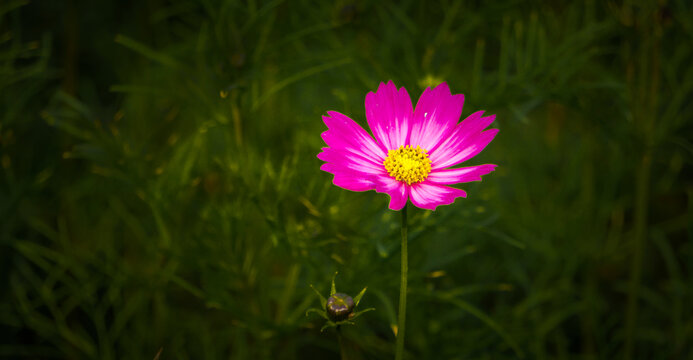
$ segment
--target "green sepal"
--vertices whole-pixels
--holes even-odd
[[[314,288],[312,284],[310,286],[318,296],[321,304],[321,308],[322,306],[323,310],[326,306],[327,301],[325,297],[316,289]],[[333,283],[333,288],[334,286],[334,281]]]
[[[352,320],[356,318],[362,314],[366,312],[372,311],[376,309],[374,308],[366,308],[368,309],[361,310],[353,313],[352,316],[350,316],[349,320]]]
[[[320,330],[321,333],[325,330],[331,327],[335,327],[339,324],[337,324],[333,322],[328,320],[327,322]]]
[[[323,310],[315,308],[309,308],[306,312],[306,316],[307,316],[311,313],[316,313],[326,320],[329,320],[325,311],[326,310]]]
[[[336,293],[335,279],[338,273],[339,272],[335,272],[335,273],[332,280],[331,288],[330,297]],[[324,304],[323,307],[325,306]]]
[[[355,307],[358,306],[361,299],[365,293],[367,289],[367,287],[365,287],[360,293],[353,298],[355,305]]]

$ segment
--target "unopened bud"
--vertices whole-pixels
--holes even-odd
[[[353,311],[355,306],[353,299],[349,296],[345,294],[341,293],[336,293],[328,298],[326,305],[326,311],[328,316],[330,320],[336,322],[345,320],[349,318]]]

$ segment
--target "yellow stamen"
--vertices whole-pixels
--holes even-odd
[[[386,158],[383,164],[389,175],[399,181],[405,182],[409,185],[424,181],[427,177],[431,170],[431,162],[428,157],[427,150],[423,149],[418,146],[414,147],[408,145],[406,146],[401,146],[396,150],[389,150]]]

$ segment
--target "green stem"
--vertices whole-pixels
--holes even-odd
[[[401,226],[401,276],[400,297],[398,318],[396,348],[396,360],[403,360],[405,330],[406,308],[407,286],[408,260],[407,249],[407,207],[406,203],[401,212],[402,221]]]
[[[344,342],[343,336],[341,332],[341,331],[339,324],[336,328],[340,350],[340,356],[341,360],[346,360],[349,358],[346,354],[346,348]]]
[[[635,223],[635,228],[633,242],[633,254],[631,264],[630,279],[626,315],[626,334],[624,354],[624,359],[629,360],[633,358],[637,322],[638,304],[638,297],[642,273],[642,262],[645,243],[647,235],[648,199],[648,191],[650,179],[651,156],[648,152],[643,158],[637,172],[636,184],[635,211],[634,219]]]

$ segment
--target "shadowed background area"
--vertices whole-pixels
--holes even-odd
[[[464,117],[480,109],[497,116],[498,136],[481,154],[464,165],[499,164],[499,168],[481,181],[463,185],[469,196],[434,212],[410,208],[410,285],[406,351],[409,359],[690,359],[693,352],[693,102],[693,7],[688,1],[440,1],[174,1],[1,1],[0,5],[0,357],[38,359],[162,359],[318,359],[339,357],[340,349],[334,328],[320,334],[321,318],[304,313],[319,303],[309,284],[326,294],[335,270],[339,290],[351,295],[368,286],[361,306],[377,308],[343,330],[347,349],[353,359],[393,359],[399,280],[399,214],[387,209],[387,195],[349,192],[331,184],[332,176],[319,170],[323,113],[329,110],[341,111],[365,126],[364,95],[391,78],[416,100],[424,89],[446,80],[454,93],[465,93]]]

